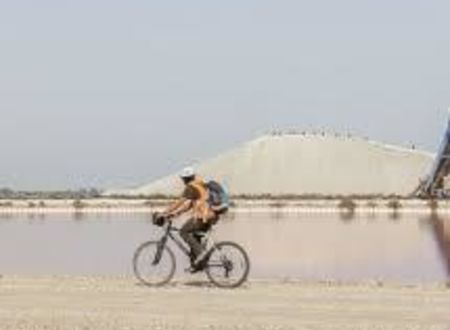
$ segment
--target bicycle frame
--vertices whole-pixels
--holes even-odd
[[[164,248],[167,243],[168,239],[171,239],[188,258],[190,255],[190,251],[185,244],[173,234],[175,232],[179,232],[181,229],[173,227],[172,221],[169,221],[164,234],[158,242],[158,248],[155,256],[153,261],[153,265],[157,265],[161,259],[162,253]],[[212,268],[216,267],[217,268],[221,268],[225,267],[227,277],[230,270],[228,264],[224,264],[224,260],[220,260],[213,263],[208,263],[208,267]],[[211,244],[206,254],[205,258],[210,258],[206,256],[209,256],[215,249],[216,251],[215,243],[208,234],[205,239],[210,244]]]
[[[174,242],[177,247],[187,256],[191,255],[190,254],[190,249],[185,245],[187,244],[183,242],[172,233],[177,232],[181,231],[179,230],[181,229],[173,227],[173,225],[172,221],[169,221],[164,233],[160,239],[159,242],[161,251],[169,239]]]
[[[201,242],[203,246],[203,253],[199,256],[201,260],[191,261],[191,268],[184,270],[192,272],[205,271],[208,277],[216,286],[233,288],[242,284],[247,278],[249,270],[249,261],[248,256],[243,248],[236,243],[228,241],[216,243],[214,239],[212,231],[205,232],[199,231],[201,234]],[[149,261],[155,267],[160,263],[166,250],[170,261],[170,271],[165,280],[161,285],[166,283],[171,280],[174,275],[176,267],[176,257],[170,248],[166,245],[169,240],[173,241],[180,251],[190,259],[190,248],[176,232],[180,232],[181,228],[175,227],[171,221],[167,221],[165,225],[161,228],[161,235],[159,239],[146,242],[142,244],[136,251],[133,258],[133,265],[135,274],[140,281],[147,285],[158,285],[159,282],[153,283],[152,279],[148,280],[145,275],[146,269],[141,272],[140,267],[141,261],[151,267],[148,263]],[[141,258],[141,252],[149,248],[154,250],[147,250],[154,252],[150,256],[151,259]],[[243,273],[234,279],[229,276],[235,270],[235,265],[238,265],[238,270],[242,269]],[[233,257],[237,251],[239,254],[239,261],[235,264]],[[223,272],[212,271],[211,268],[221,268]],[[229,277],[234,282],[225,284],[222,280],[228,281]],[[232,252],[230,259],[228,251]],[[222,276],[223,279],[218,278]]]
[[[189,256],[190,250],[186,247],[185,243],[182,243],[180,239],[173,235],[174,232],[178,232],[181,230],[178,228],[174,228],[171,220],[165,230],[165,234],[161,237],[160,242],[162,248],[166,245],[168,239],[170,238],[186,256]]]

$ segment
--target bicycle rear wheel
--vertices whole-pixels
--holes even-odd
[[[248,255],[242,247],[233,242],[222,242],[213,246],[209,255],[209,256],[205,271],[210,281],[215,285],[222,288],[236,288],[242,285],[247,280],[250,269],[250,261]]]
[[[136,251],[133,258],[133,266],[134,274],[141,283],[150,286],[161,286],[168,283],[174,277],[176,266],[176,262],[174,254],[167,245],[161,247],[159,242],[155,241],[151,241],[142,244]]]

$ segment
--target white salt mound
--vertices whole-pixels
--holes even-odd
[[[264,136],[195,166],[203,178],[214,178],[225,183],[232,195],[316,195],[409,195],[417,186],[426,173],[433,160],[433,154],[384,144],[359,138],[309,134],[285,135],[281,134]],[[109,192],[126,195],[178,195],[182,188],[178,178],[175,174],[135,189]]]

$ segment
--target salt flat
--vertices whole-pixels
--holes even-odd
[[[0,329],[175,329],[373,329],[450,329],[450,291],[444,284],[410,286],[395,284],[366,283],[348,284],[317,282],[281,282],[277,281],[251,282],[241,289],[233,290],[223,290],[210,287],[208,283],[194,277],[181,280],[168,287],[156,289],[140,286],[131,278],[77,277],[17,277],[10,276],[0,279]]]

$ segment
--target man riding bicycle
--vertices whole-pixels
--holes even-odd
[[[213,224],[217,222],[221,212],[221,210],[212,206],[211,197],[211,191],[207,183],[197,176],[193,168],[189,167],[183,170],[180,176],[185,186],[182,196],[165,210],[160,216],[166,218],[176,217],[191,210],[192,210],[192,217],[184,224],[180,230],[180,235],[190,248],[190,255],[192,270],[195,271],[202,269],[201,261],[204,256],[202,255],[203,249],[201,242],[196,235],[200,232],[206,233],[210,230]]]
[[[215,181],[203,181],[197,176],[192,168],[186,168],[180,176],[185,186],[182,196],[162,213],[153,213],[153,224],[163,228],[161,238],[145,242],[138,247],[133,257],[133,269],[134,273],[141,283],[150,286],[160,286],[168,283],[174,276],[176,269],[176,257],[172,248],[177,248],[184,255],[189,257],[191,261],[191,267],[185,270],[194,273],[204,271],[212,283],[218,287],[227,288],[235,288],[241,285],[247,280],[250,269],[250,260],[245,250],[237,243],[230,241],[215,242],[212,237],[205,237],[204,233],[209,231],[222,214],[226,213],[230,205],[228,193],[221,184]],[[192,217],[179,229],[168,219],[182,214],[192,209]],[[188,247],[183,244],[178,236],[174,234],[179,232],[182,239],[187,243]],[[169,242],[174,243],[171,247]]]

